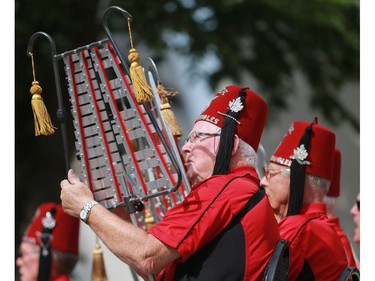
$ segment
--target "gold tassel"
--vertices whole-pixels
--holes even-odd
[[[146,206],[145,211],[145,216],[144,221],[146,230],[148,230],[154,225],[155,221],[155,220],[152,214],[151,210],[149,206]]]
[[[57,128],[53,126],[49,115],[44,103],[43,99],[41,95],[42,91],[42,87],[40,86],[38,81],[36,81],[33,55],[30,51],[29,54],[30,58],[31,56],[32,64],[33,78],[34,80],[30,89],[30,92],[32,96],[31,102],[34,118],[35,136],[44,135],[50,135],[54,133]]]
[[[103,252],[100,246],[98,241],[98,237],[95,238],[97,239],[95,248],[93,252],[93,260],[92,277],[92,281],[107,281],[107,277],[104,262],[103,256]]]
[[[132,36],[131,32],[130,23],[130,18],[128,18],[128,25],[129,33],[131,48],[129,51],[128,59],[130,63],[130,74],[134,91],[135,97],[138,103],[140,104],[151,101],[153,98],[152,89],[148,84],[145,77],[141,64],[139,63],[140,59],[140,55],[133,46]]]
[[[182,136],[183,132],[180,127],[178,123],[174,113],[169,102],[169,98],[174,96],[178,93],[169,89],[167,90],[163,85],[161,81],[158,81],[157,90],[160,96],[161,100],[161,104],[160,108],[163,118],[167,124],[173,135],[174,136],[178,138]]]

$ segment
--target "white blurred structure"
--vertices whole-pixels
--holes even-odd
[[[75,269],[72,275],[72,281],[91,280],[92,276],[93,252],[95,248],[96,242],[96,236],[89,226],[82,222],[80,224],[80,234],[79,247],[80,255],[79,260]],[[103,252],[103,258],[107,276],[107,281],[133,281],[144,280],[136,275],[127,264],[124,263],[119,259],[111,252],[108,249],[100,240],[99,243]],[[125,240],[124,243],[128,243]]]

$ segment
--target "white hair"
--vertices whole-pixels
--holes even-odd
[[[330,180],[317,176],[309,174],[306,174],[305,180],[305,184],[309,184],[311,186],[312,190],[314,193],[317,192],[322,194],[323,195],[322,198],[326,195],[329,189],[330,185]]]
[[[253,148],[247,143],[239,138],[239,143],[238,148],[235,154],[232,156],[230,165],[231,169],[233,167],[247,165],[251,166],[255,168],[257,167],[258,158],[257,154]]]
[[[305,180],[304,187],[305,193],[309,190],[315,195],[309,199],[309,202],[313,202],[311,200],[315,201],[318,199],[319,202],[323,202],[323,200],[327,193],[329,189],[331,181],[327,179],[321,177],[306,173],[305,176]],[[290,177],[290,169],[286,170],[282,170],[284,171],[280,174],[285,177],[287,176]],[[304,205],[308,202],[304,200]]]
[[[325,196],[323,200],[323,201],[326,205],[327,209],[327,213],[328,217],[336,215],[335,214],[335,210],[337,199],[337,197]]]

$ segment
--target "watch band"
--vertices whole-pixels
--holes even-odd
[[[86,214],[85,217],[80,217],[82,221],[86,223],[88,219],[90,212],[93,206],[97,205],[98,203],[98,202],[94,200],[86,204],[81,208],[81,213],[83,210]]]

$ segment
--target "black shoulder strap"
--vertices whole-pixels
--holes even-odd
[[[264,197],[265,193],[265,192],[264,188],[259,186],[259,187],[257,191],[248,201],[241,211],[235,217],[239,220],[244,216]],[[167,271],[166,269],[163,274],[160,280],[163,281],[165,278]],[[239,177],[237,177],[235,178],[234,177],[231,181],[235,179]],[[224,189],[228,184],[223,188],[224,191]]]
[[[259,187],[257,191],[249,200],[241,211],[236,216],[239,220],[251,210],[265,195],[265,191],[263,187]]]

